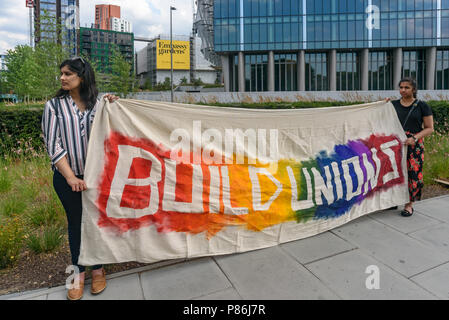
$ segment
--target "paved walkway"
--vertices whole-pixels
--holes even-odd
[[[108,287],[101,295],[93,296],[89,293],[90,285],[86,284],[84,300],[99,299],[131,299],[135,300],[174,299],[192,300],[203,299],[224,299],[228,300],[253,299],[443,299],[449,299],[449,195],[422,201],[415,206],[415,215],[409,218],[400,217],[399,211],[381,211],[362,217],[340,227],[313,237],[291,242],[270,248],[243,253],[186,260],[167,261],[120,273],[108,275]],[[0,300],[9,299],[57,300],[66,298],[66,288],[62,286],[53,288],[4,296],[0,296]],[[366,284],[376,286],[376,281],[372,279],[379,272],[379,289],[368,289]]]

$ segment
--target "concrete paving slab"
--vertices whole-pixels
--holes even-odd
[[[53,292],[48,294],[47,299],[48,300],[67,300],[67,291],[64,286],[60,290],[56,291]],[[89,289],[88,287],[87,289]],[[86,291],[86,288],[85,289]]]
[[[268,299],[272,300],[279,299],[285,300],[298,299],[338,299],[340,298],[336,295],[299,263],[277,246],[270,248],[230,255],[214,257],[239,294],[244,299]]]
[[[380,211],[370,214],[368,217],[372,218],[401,232],[406,234],[412,232],[432,226],[441,223],[440,221],[419,213],[415,210],[414,216],[405,218],[400,215],[400,210],[392,210]]]
[[[387,217],[378,213],[373,216],[363,217],[314,238],[300,240],[295,243],[245,253],[226,256],[201,258],[149,271],[137,269],[127,274],[113,274],[108,279],[108,289],[97,298],[107,299],[107,292],[115,293],[113,281],[129,276],[136,282],[136,275],[141,276],[140,286],[143,298],[164,299],[315,299],[336,299],[364,295],[359,293],[360,287],[350,287],[345,276],[330,276],[333,274],[353,274],[352,268],[360,267],[369,263],[380,267],[381,275],[380,290],[391,290],[382,297],[396,296],[397,299],[402,299],[402,288],[416,298],[423,293],[415,288],[421,288],[425,294],[444,299],[449,299],[448,281],[449,261],[445,238],[448,232],[449,212],[449,196],[421,201],[415,205],[416,215],[410,219]],[[63,286],[0,296],[0,300],[11,299],[21,300],[26,299],[66,300],[66,288]],[[301,241],[312,241],[305,247],[312,246],[320,247],[320,243],[326,243],[326,238],[335,239],[335,234],[354,248],[341,252],[341,246],[320,248],[318,253],[300,251]],[[308,261],[307,267],[314,268],[312,273],[297,261]],[[86,296],[89,296],[90,284],[86,284]],[[409,277],[409,288],[402,281]],[[361,282],[350,278],[349,283]],[[435,219],[442,223],[430,224]],[[362,253],[362,258],[356,256],[358,252]],[[355,255],[352,259],[347,259],[348,255]],[[365,282],[369,274],[363,274]],[[220,268],[214,261],[219,262]],[[123,284],[118,285],[122,290]],[[338,281],[345,281],[341,285]]]
[[[231,284],[212,258],[208,257],[189,261],[184,263],[145,272],[141,273],[140,277],[145,299],[149,300],[168,299],[166,300],[179,299],[187,300],[213,293],[225,289],[230,288]]]
[[[135,274],[130,275],[107,280],[107,286],[105,290],[101,293],[97,295],[92,295],[90,292],[91,285],[86,285],[83,300],[143,300],[143,294],[142,289],[140,283],[139,274],[135,273]]]
[[[45,297],[49,290],[44,288],[45,289],[41,289],[31,290],[26,292],[22,292],[5,295],[0,296],[0,300],[26,300],[39,296],[44,295]]]
[[[436,249],[449,254],[449,224],[439,222],[439,225],[431,227],[408,234],[410,236]],[[449,285],[449,276],[448,278],[448,287]]]
[[[422,287],[431,292],[440,298],[443,299],[449,300],[449,263],[440,266],[420,274],[411,278],[415,282],[419,284]]]
[[[449,222],[449,199],[448,195],[443,197],[439,197],[435,199],[431,199],[418,202],[413,206],[415,210],[432,218],[440,220],[445,222]]]
[[[423,243],[368,217],[361,217],[331,231],[340,237],[367,251],[367,253],[388,266],[404,275],[410,277],[419,273],[425,271],[449,261],[449,255],[433,248]]]
[[[242,299],[234,288],[227,288],[229,289],[222,290],[218,292],[203,296],[199,297],[193,300],[242,300]]]
[[[279,246],[286,251],[302,264],[308,263],[346,251],[356,248],[354,245],[338,237],[330,232],[326,232],[307,238],[282,244]]]
[[[306,265],[306,267],[329,287],[344,299],[370,299],[374,300],[381,299],[437,299],[437,298],[409,280],[363,252],[362,250],[357,249],[314,262]],[[379,275],[378,287],[373,279],[374,272]],[[377,268],[376,271],[370,269],[366,270],[369,266]],[[367,281],[369,286],[372,290],[367,288]]]

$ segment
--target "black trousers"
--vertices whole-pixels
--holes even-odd
[[[65,210],[68,223],[68,233],[72,264],[79,268],[79,272],[85,272],[85,267],[78,265],[78,260],[80,252],[81,234],[82,203],[81,192],[73,192],[63,175],[54,169],[53,184],[56,192]],[[101,265],[97,265],[92,267],[94,270],[99,269],[103,266]],[[83,176],[76,176],[80,179],[83,179]]]

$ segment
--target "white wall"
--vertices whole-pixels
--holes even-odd
[[[200,37],[195,37],[194,42],[195,57],[194,64],[194,69],[199,70],[205,70],[214,71],[214,68],[211,67],[211,63],[207,60],[205,59],[204,55],[201,51],[201,47],[202,41]]]
[[[128,32],[128,33],[132,32],[132,23],[124,19],[115,17],[111,17],[110,20],[111,25],[111,29],[114,31],[123,32]]]
[[[195,73],[195,77],[196,79],[201,78],[202,82],[206,84],[214,84],[217,78],[217,73],[214,69],[213,71],[196,71]]]
[[[195,37],[193,42],[194,44],[195,55],[193,70],[194,68],[194,78],[196,79],[201,78],[202,82],[209,84],[214,84],[217,78],[217,71],[212,67],[210,62],[205,59],[204,55],[201,51],[201,47],[202,41],[200,37]]]
[[[185,77],[189,83],[190,77],[190,71],[188,71],[174,70],[173,75],[173,81],[174,85],[176,85],[180,84],[182,78]],[[171,74],[170,70],[158,70],[157,73],[157,83],[161,82],[162,83],[164,82],[166,77],[170,78]]]
[[[144,48],[137,52],[137,59],[136,63],[137,71],[137,75],[148,72],[147,52],[148,51],[147,47],[144,47]]]

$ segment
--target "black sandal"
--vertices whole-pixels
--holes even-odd
[[[401,211],[401,215],[404,217],[409,217],[413,215],[414,211],[413,207],[412,209],[412,212],[409,211],[404,209],[404,210]]]

